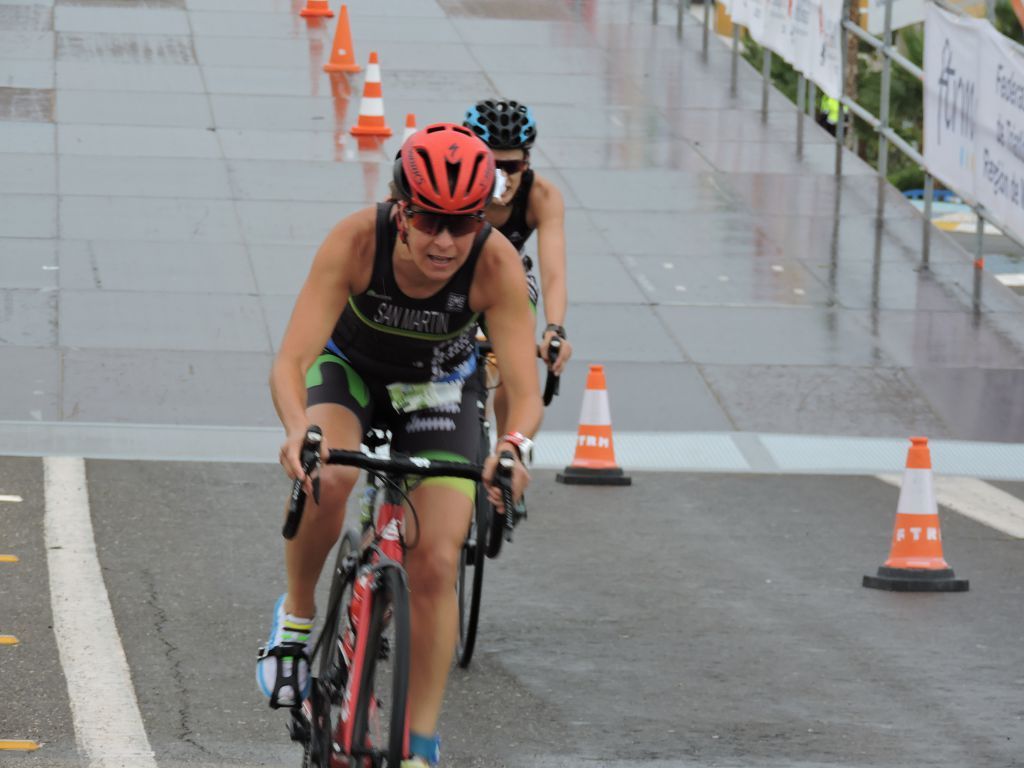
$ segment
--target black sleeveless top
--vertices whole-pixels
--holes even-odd
[[[479,316],[469,308],[469,293],[480,252],[492,228],[486,223],[474,240],[468,259],[443,288],[431,296],[423,299],[410,298],[402,293],[395,280],[393,258],[397,229],[391,214],[394,202],[377,204],[375,256],[370,284],[364,293],[351,296],[333,331],[328,348],[349,360],[358,371],[388,382],[455,381],[465,379],[476,368],[475,339]]]
[[[521,183],[511,203],[512,211],[507,221],[497,228],[515,247],[522,254],[526,242],[532,234],[534,230],[527,225],[526,217],[530,192],[534,178],[534,172],[531,167],[523,172]]]

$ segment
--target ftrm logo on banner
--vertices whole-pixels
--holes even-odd
[[[941,146],[944,136],[963,148],[964,142],[973,142],[976,137],[978,99],[976,78],[976,73],[956,65],[952,41],[947,38],[943,44],[941,55],[941,64],[937,80],[938,100],[936,114],[937,119],[936,144]]]
[[[998,32],[985,20],[954,16],[930,4],[926,20],[925,57],[925,160],[929,171],[944,183],[980,205],[1010,234],[1020,240],[1024,235],[1024,49]]]
[[[975,198],[975,179],[979,106],[979,49],[982,37],[981,21],[971,18],[957,17],[929,3],[925,26],[924,83],[924,157],[929,171],[947,185],[955,188],[968,198]]]

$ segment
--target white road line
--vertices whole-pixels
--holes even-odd
[[[935,477],[934,484],[936,498],[939,505],[952,509],[956,512],[1016,538],[1024,538],[1024,502],[1014,496],[999,489],[982,480],[966,477]],[[897,487],[901,485],[901,475],[879,475],[879,479]]]
[[[998,280],[1004,285],[1011,288],[1018,287],[1024,287],[1024,274],[1020,273],[1001,273],[996,275],[996,279]]]
[[[19,503],[23,501],[22,497],[18,495],[0,495],[0,502]]]
[[[67,684],[77,741],[88,760],[88,768],[157,768],[137,703],[127,662],[116,627],[97,556],[89,508],[84,459],[69,457],[48,457],[44,461],[46,511],[44,524],[55,635]]]

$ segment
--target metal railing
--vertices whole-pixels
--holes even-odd
[[[714,4],[714,0],[703,0],[702,43],[702,54],[706,59],[708,51],[709,31],[711,26],[710,17],[710,9]],[[689,13],[692,2],[688,0],[677,0],[676,4],[677,8],[676,29],[677,37],[681,38],[683,34],[685,16]],[[652,0],[652,24],[657,24],[659,17],[659,0]],[[735,91],[735,82],[736,76],[734,63],[733,82],[733,88]],[[734,31],[734,44],[736,33]]]
[[[887,177],[889,144],[893,146],[921,168],[924,173],[924,196],[922,254],[922,267],[928,267],[932,224],[932,205],[934,194],[934,178],[927,169],[923,155],[890,127],[890,98],[893,62],[924,84],[924,71],[893,47],[892,0],[886,1],[882,37],[878,38],[863,29],[849,18],[850,0],[845,0],[840,45],[843,77],[840,88],[845,89],[849,33],[883,55],[879,115],[875,116],[840,90],[840,116],[836,131],[836,175],[842,174],[842,154],[845,141],[845,109],[862,120],[874,129],[879,138],[877,169],[880,177]],[[983,266],[983,244],[985,221],[990,222],[1014,242],[1022,244],[1018,238],[1010,234],[1000,220],[977,201],[954,187],[949,188],[969,205],[976,215],[975,262],[975,294],[980,290],[980,272]],[[943,0],[930,0],[943,9],[958,15],[965,15],[961,9]],[[995,0],[986,0],[989,21],[994,19]]]
[[[924,171],[924,200],[921,259],[923,267],[928,267],[932,226],[932,204],[935,192],[935,180],[926,167],[922,153],[896,132],[890,125],[890,100],[892,81],[892,63],[896,64],[920,82],[924,82],[924,70],[895,49],[892,22],[892,0],[885,2],[884,25],[881,38],[874,36],[850,19],[850,3],[859,0],[844,0],[840,44],[841,65],[840,118],[837,122],[835,173],[841,177],[843,152],[846,136],[846,113],[851,114],[868,124],[878,135],[879,143],[876,167],[880,177],[887,178],[889,146],[894,147]],[[846,82],[848,35],[852,35],[882,55],[880,114],[876,116],[841,90]],[[983,266],[983,242],[985,222],[990,222],[1006,236],[1024,248],[1024,242],[1011,234],[998,218],[975,199],[954,187],[949,189],[969,205],[977,217],[975,248],[975,266],[978,273]],[[813,82],[798,72],[796,100],[796,152],[798,157],[803,155],[805,117],[815,111],[817,89]],[[767,122],[771,83],[772,51],[763,46],[761,120]],[[739,24],[732,23],[730,93],[735,96],[737,92],[738,62],[740,47]],[[715,0],[703,0],[702,55],[707,58],[712,9]],[[683,37],[684,17],[689,13],[691,0],[677,0],[677,36]],[[944,0],[930,0],[942,8],[958,15],[965,15],[963,10]],[[994,21],[995,0],[986,0],[988,19]],[[652,0],[652,22],[658,23],[658,0]],[[981,274],[976,274],[975,281],[977,291]]]

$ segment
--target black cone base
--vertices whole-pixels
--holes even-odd
[[[564,470],[556,475],[556,481],[565,484],[598,485],[609,485],[620,486],[631,485],[631,478],[623,473],[622,468],[596,469],[568,466]]]
[[[864,575],[862,583],[864,587],[893,591],[910,592],[954,592],[969,591],[969,579],[956,579],[952,568],[930,570],[922,569],[900,569],[880,566],[876,576]]]

